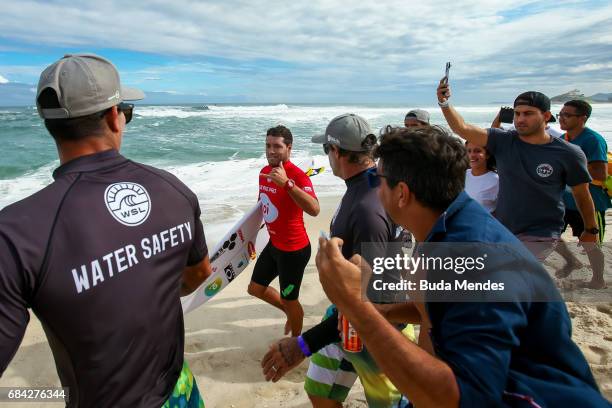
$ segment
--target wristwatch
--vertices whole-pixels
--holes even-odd
[[[288,179],[286,183],[285,184],[284,189],[288,191],[293,189],[295,185],[295,183],[292,179]]]
[[[583,230],[586,232],[590,234],[595,235],[599,234],[600,231],[599,228],[593,227],[594,228],[590,228]]]

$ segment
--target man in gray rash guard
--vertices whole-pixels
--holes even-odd
[[[386,213],[377,195],[377,189],[370,185],[368,173],[375,170],[372,153],[377,141],[366,120],[352,113],[335,117],[329,124],[323,136],[313,137],[313,143],[322,143],[335,176],[345,179],[347,189],[331,222],[330,236],[343,238],[342,254],[347,260],[356,254],[363,255],[371,266],[373,256],[387,256],[388,242],[402,240],[401,228],[394,224]],[[327,311],[323,321],[296,338],[283,339],[274,343],[264,358],[262,363],[266,379],[276,381],[283,375],[313,353],[304,386],[313,406],[340,406],[348,394],[354,381],[359,377],[363,385],[368,405],[372,407],[395,407],[404,405],[401,395],[372,361],[366,349],[361,353],[344,353],[339,345],[338,312],[332,305]],[[414,335],[412,326],[401,325],[404,334],[410,338]],[[371,300],[378,302],[371,294],[367,292]],[[393,280],[393,276],[385,278]]]
[[[52,350],[62,386],[68,389],[68,407],[159,407],[176,396],[188,398],[190,406],[202,406],[197,387],[183,359],[184,329],[180,296],[196,289],[212,273],[197,198],[183,183],[167,172],[130,161],[119,154],[123,131],[132,116],[133,106],[122,101],[144,98],[142,92],[121,87],[118,72],[109,61],[94,55],[72,55],[61,59],[41,73],[36,101],[39,113],[57,145],[61,165],[53,173],[54,182],[37,193],[0,211],[0,374],[4,372],[19,347],[29,320],[28,308],[32,310],[41,322]],[[190,378],[189,395],[173,392],[178,379]]]

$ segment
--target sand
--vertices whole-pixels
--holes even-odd
[[[308,399],[303,390],[303,382],[307,368],[307,360],[276,384],[266,383],[261,373],[260,362],[270,342],[281,337],[285,321],[283,313],[257,299],[250,297],[246,292],[252,269],[251,265],[227,288],[204,306],[186,316],[185,323],[186,338],[185,355],[196,377],[207,407],[310,407]],[[608,399],[612,399],[612,300],[612,281],[608,280],[609,289],[603,292],[609,302],[567,302],[573,325],[573,337],[585,355],[603,393]],[[23,341],[15,357],[0,380],[0,387],[18,386],[27,387],[60,386],[49,346],[38,320],[33,315]],[[308,232],[313,244],[313,255],[306,271],[300,295],[305,312],[305,329],[319,321],[329,303],[319,283],[314,261],[317,238],[320,230],[328,230],[329,223],[340,197],[323,197],[321,201],[322,213],[316,218],[305,216]],[[356,383],[345,405],[349,407],[366,407],[362,386]],[[584,270],[572,275],[569,281],[588,278],[588,271]],[[551,261],[553,267],[559,267],[561,260],[554,255]],[[64,404],[53,403],[36,405],[44,407],[60,407]],[[612,270],[612,256],[607,256],[607,271]],[[0,407],[22,406],[17,404],[0,403]],[[607,222],[612,231],[612,218]]]

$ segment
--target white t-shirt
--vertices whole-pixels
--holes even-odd
[[[494,211],[496,207],[499,188],[499,177],[496,172],[490,171],[480,176],[474,176],[471,169],[466,170],[465,190],[467,194],[482,205],[486,209],[490,212]]]
[[[557,129],[550,126],[547,126],[545,130],[550,136],[560,138],[563,136],[563,132]]]

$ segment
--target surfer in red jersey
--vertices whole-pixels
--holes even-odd
[[[267,130],[266,139],[266,157],[269,164],[261,170],[259,177],[259,200],[261,204],[264,218],[270,237],[270,241],[258,257],[248,289],[248,293],[263,300],[285,312],[287,319],[285,333],[296,337],[301,333],[303,321],[303,310],[298,300],[300,287],[304,271],[311,254],[311,246],[304,226],[303,211],[312,216],[318,216],[320,209],[310,178],[294,164],[290,160],[293,138],[290,129],[280,125]],[[268,285],[279,276],[280,292]]]

